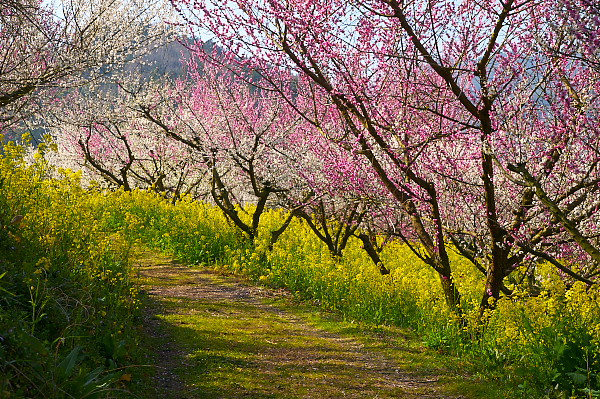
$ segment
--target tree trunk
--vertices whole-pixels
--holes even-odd
[[[290,213],[280,228],[274,231],[271,231],[271,236],[268,248],[269,251],[272,251],[275,243],[277,242],[279,238],[283,233],[289,226],[295,216],[294,212],[290,212]]]
[[[373,262],[379,269],[382,275],[387,275],[391,273],[384,265],[380,257],[371,240],[371,237],[364,233],[359,233],[358,237],[363,243],[363,248],[367,253]]]
[[[492,264],[488,272],[486,280],[485,287],[480,305],[480,309],[479,316],[481,321],[484,321],[484,319],[486,312],[494,309],[499,298],[503,287],[503,281],[506,274],[506,260],[504,254],[492,254]]]
[[[461,296],[455,284],[451,274],[449,275],[444,275],[440,273],[440,281],[445,298],[446,303],[452,312],[462,324],[465,322],[462,309],[461,302]]]

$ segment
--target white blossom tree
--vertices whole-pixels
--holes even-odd
[[[62,0],[48,3],[35,0],[0,0],[0,129],[7,127],[30,115],[43,104],[48,104],[59,95],[58,89],[77,87],[109,75],[134,60],[170,39],[170,27],[162,22],[166,8],[159,2],[147,0]]]

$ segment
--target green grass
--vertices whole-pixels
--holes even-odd
[[[161,332],[161,338],[149,338],[148,348],[158,348],[164,338],[175,341],[177,348],[171,352],[175,358],[165,362],[164,358],[153,359],[171,366],[182,383],[182,392],[169,392],[163,397],[200,399],[209,398],[353,398],[415,398],[426,397],[511,398],[505,387],[501,389],[466,372],[472,365],[459,359],[425,348],[421,339],[410,330],[387,326],[371,326],[343,320],[339,315],[299,301],[288,295],[271,295],[261,300],[249,300],[235,295],[240,286],[237,279],[217,274],[209,269],[176,268],[163,259],[155,258],[148,262],[158,263],[153,276],[140,278],[143,284],[174,291],[165,296],[151,295],[146,299]],[[153,397],[150,391],[159,392],[160,387],[148,387],[140,380],[138,389],[145,389],[144,397]],[[218,291],[218,300],[202,291]]]

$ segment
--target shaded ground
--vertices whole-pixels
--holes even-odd
[[[425,355],[413,347],[401,333],[380,329],[363,330],[350,324],[323,319],[316,309],[300,309],[292,307],[285,292],[250,286],[235,278],[222,276],[209,269],[191,269],[168,259],[148,256],[140,261],[139,273],[141,280],[150,297],[145,320],[145,329],[150,338],[159,368],[149,397],[177,399],[199,398],[436,398],[441,399],[462,398],[466,396],[446,394],[448,381],[423,361]]]

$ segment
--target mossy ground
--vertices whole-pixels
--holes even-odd
[[[139,262],[139,280],[148,294],[145,328],[148,336],[146,345],[150,359],[157,367],[132,382],[131,388],[139,397],[176,399],[229,398],[489,398],[511,396],[463,372],[470,366],[458,360],[423,348],[421,340],[410,331],[388,326],[368,326],[342,320],[337,315],[297,301],[288,293],[249,285],[235,277],[221,275],[209,268],[190,268],[168,259],[145,253]]]

